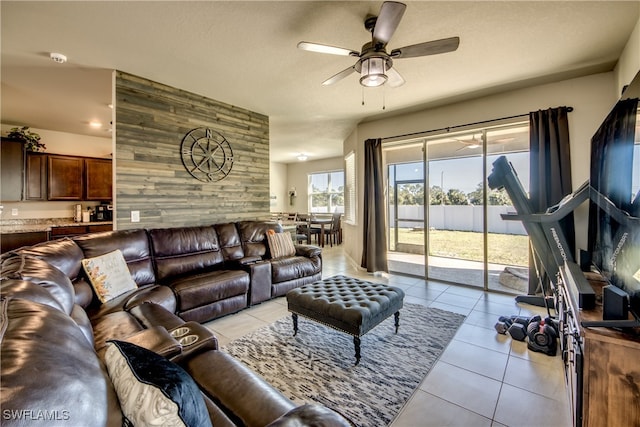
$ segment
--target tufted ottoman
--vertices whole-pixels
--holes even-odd
[[[396,334],[399,326],[399,311],[403,305],[404,290],[398,288],[382,284],[373,283],[343,276],[334,276],[289,291],[286,295],[289,310],[292,314],[295,337],[298,331],[298,314],[351,335],[354,337],[356,365],[360,362],[360,337],[391,315],[395,315]]]

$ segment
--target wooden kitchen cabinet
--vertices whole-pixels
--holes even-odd
[[[106,201],[112,199],[112,161],[107,159],[89,158],[84,159],[85,165],[85,200],[102,200]]]
[[[0,238],[0,251],[3,253],[16,249],[23,246],[28,246],[47,241],[47,231],[39,231],[37,232],[14,233],[2,234]]]
[[[83,158],[78,157],[55,155],[48,155],[48,200],[68,200],[79,201],[83,200],[83,188],[84,166]]]
[[[112,161],[108,159],[40,153],[27,153],[25,173],[25,200],[108,201],[112,200]]]
[[[24,153],[24,147],[23,142],[2,138],[1,143],[0,169],[1,173],[0,180],[1,178],[0,199],[3,201],[21,201],[23,193],[23,175]]]
[[[74,236],[89,233],[101,232],[106,231],[113,231],[113,226],[111,222],[107,224],[85,224],[62,226],[56,226],[51,228],[51,239],[56,239],[64,237]]]
[[[28,152],[26,156],[25,179],[25,200],[47,200],[47,157],[45,154]]]

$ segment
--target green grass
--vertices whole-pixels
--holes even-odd
[[[483,262],[483,234],[476,232],[441,230],[431,230],[429,234],[429,247],[431,256],[438,256]],[[489,263],[528,267],[528,236],[488,233],[488,241]],[[424,244],[424,230],[415,230],[408,228],[400,228],[397,241],[401,244],[415,245],[422,248]],[[394,235],[394,230],[390,229],[391,239],[393,249]]]

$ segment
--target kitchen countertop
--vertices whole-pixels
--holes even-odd
[[[103,225],[112,224],[112,221],[75,222],[72,218],[53,218],[51,219],[20,219],[2,220],[0,224],[0,234],[24,233],[33,232],[48,232],[54,227],[72,226]]]

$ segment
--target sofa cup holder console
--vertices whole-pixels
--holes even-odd
[[[188,335],[178,338],[178,341],[183,347],[192,345],[196,343],[199,339],[200,338],[196,335]]]
[[[178,342],[182,349],[181,352],[170,359],[175,362],[182,360],[189,356],[195,355],[204,351],[217,349],[217,340],[212,332],[204,326],[196,322],[190,321],[168,331],[171,336]]]
[[[187,335],[190,331],[191,330],[187,327],[183,326],[170,330],[170,335],[177,339],[178,339]]]

